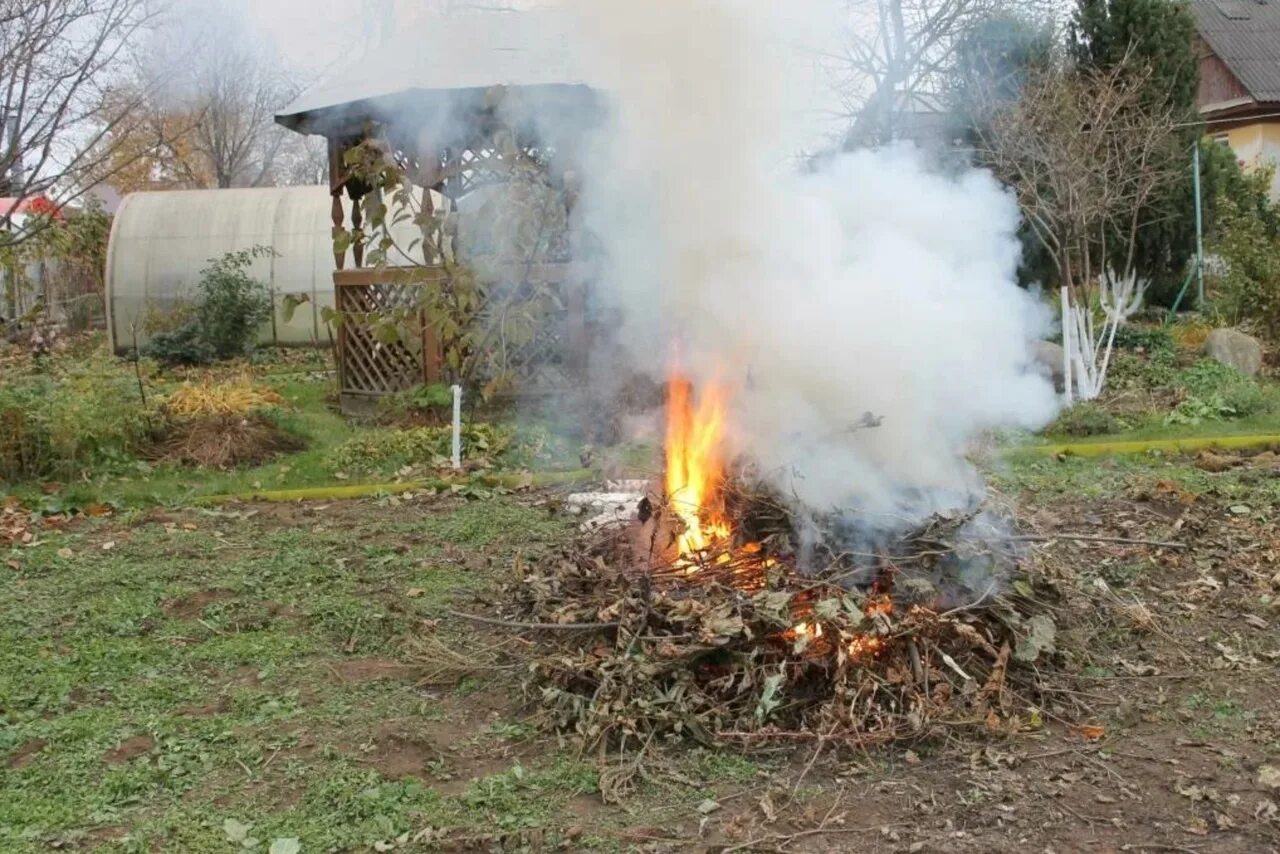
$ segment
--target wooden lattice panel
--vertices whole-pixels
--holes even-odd
[[[341,282],[336,286],[337,307],[344,317],[340,337],[343,394],[378,396],[404,391],[421,384],[426,376],[423,340],[401,338],[388,344],[379,341],[371,324],[361,322],[361,316],[375,313],[386,314],[401,309],[414,309],[418,304],[421,284],[390,281],[366,281],[358,283]]]
[[[437,268],[377,270],[368,268],[335,273],[336,305],[343,318],[339,334],[340,373],[345,407],[354,397],[370,400],[439,379],[439,355],[434,336],[421,316],[416,323],[424,330],[420,338],[402,338],[387,345],[379,341],[372,324],[365,322],[363,316],[419,307],[422,288],[442,287],[448,274]],[[552,308],[536,335],[507,358],[514,383],[521,393],[545,395],[564,392],[580,385],[585,369],[587,342],[583,288],[577,284],[572,264],[546,264],[521,267],[498,273],[552,287]]]

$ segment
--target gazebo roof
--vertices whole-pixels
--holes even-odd
[[[569,111],[594,108],[598,101],[570,47],[568,18],[552,10],[533,11],[475,13],[427,18],[396,33],[390,40],[303,93],[276,117],[279,124],[301,133],[341,134],[357,132],[366,121],[412,121],[424,126],[445,125],[469,110],[482,110],[493,87],[517,88],[544,109]]]

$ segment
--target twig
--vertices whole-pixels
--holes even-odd
[[[503,620],[475,615],[449,609],[445,612],[454,617],[482,624],[506,628],[557,631],[577,631],[608,630],[617,629],[622,625],[618,622],[602,623],[575,623],[565,624],[526,622]]]
[[[1056,533],[1040,535],[1023,535],[1004,538],[1008,541],[1017,542],[1051,542],[1055,540],[1066,540],[1078,542],[1133,545],[1140,545],[1181,550],[1189,548],[1186,543],[1117,537],[1111,537],[1066,533]]]

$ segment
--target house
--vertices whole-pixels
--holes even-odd
[[[1207,132],[1220,142],[1229,146],[1246,165],[1280,166],[1280,3],[1269,0],[1193,0],[1191,6],[1198,34],[1196,47],[1200,65],[1200,81],[1196,105],[1209,126]],[[1272,197],[1280,200],[1280,180],[1279,176],[1272,186]]]

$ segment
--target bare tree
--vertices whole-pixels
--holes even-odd
[[[101,167],[111,159],[112,151],[102,142],[137,119],[138,98],[110,100],[105,96],[127,57],[127,47],[152,17],[146,0],[0,0],[0,190],[21,201],[44,193],[56,203],[71,201],[110,175]],[[30,234],[12,229],[12,210],[0,213],[0,242],[16,242]]]
[[[977,121],[978,155],[1015,193],[1029,228],[1056,265],[1062,290],[1065,344],[1077,377],[1077,387],[1084,398],[1094,397],[1101,391],[1115,329],[1140,302],[1142,286],[1133,269],[1139,233],[1151,224],[1141,219],[1153,198],[1166,191],[1185,166],[1177,139],[1177,120],[1170,106],[1148,96],[1150,72],[1128,59],[1105,71],[1086,71],[1060,65],[1034,71],[1016,102],[993,95],[989,112]],[[1121,272],[1108,269],[1111,245],[1118,239],[1127,262]],[[1106,316],[1101,340],[1095,336],[1091,313],[1099,305]]]
[[[897,117],[904,111],[936,109],[960,42],[979,22],[1000,11],[1014,8],[1025,17],[1049,17],[1054,0],[1023,0],[1014,4],[1008,0],[846,0],[848,28],[844,54],[836,58],[837,85],[852,124],[846,138],[847,149],[877,144],[894,139]]]
[[[149,50],[128,83],[119,87],[119,97],[144,101],[139,120],[112,140],[117,159],[132,160],[132,165],[119,169],[125,190],[185,188],[196,189],[267,186],[283,183],[312,183],[312,164],[317,158],[315,144],[275,124],[274,117],[300,90],[274,53],[260,46],[233,21],[180,20],[170,22],[161,32],[167,43]]]
[[[297,94],[298,89],[275,63],[253,48],[241,45],[220,45],[208,51],[201,66],[196,69],[192,83],[195,111],[200,115],[193,132],[193,148],[204,158],[217,188],[266,186],[275,182],[277,161],[289,137],[289,132],[275,123],[274,115]]]

